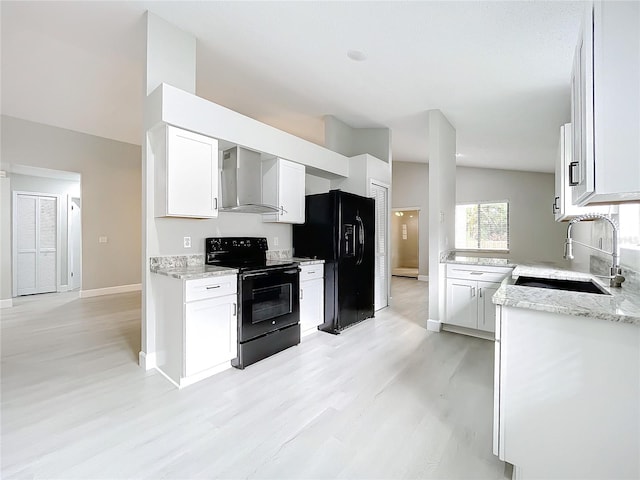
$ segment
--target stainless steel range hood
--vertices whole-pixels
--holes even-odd
[[[262,204],[262,165],[260,153],[255,152],[241,147],[234,147],[223,152],[221,179],[221,187],[222,207],[220,211],[227,212],[250,213],[273,213],[279,210],[276,206]]]

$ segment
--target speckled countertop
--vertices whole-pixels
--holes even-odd
[[[326,260],[321,259],[317,259],[298,257],[294,257],[293,256],[292,261],[296,262],[300,265],[305,265],[324,264]]]
[[[589,274],[553,268],[522,265],[515,268],[511,277],[506,278],[492,299],[494,304],[584,317],[588,317],[617,322],[628,323],[640,326],[640,290],[636,284],[625,282],[621,288],[610,288],[597,278]],[[586,281],[594,280],[612,295],[604,295],[513,285],[518,276]]]
[[[509,259],[503,258],[482,257],[470,256],[452,251],[442,253],[440,260],[441,263],[458,264],[476,265],[493,266],[508,267],[512,268],[518,265]]]
[[[176,256],[150,257],[150,268],[151,272],[179,279],[196,279],[227,275],[238,274],[238,269],[206,265],[204,263],[204,255],[180,255]]]
[[[150,258],[150,268],[151,272],[179,279],[195,279],[234,274],[238,273],[238,269],[208,265],[204,265],[204,255],[197,255],[184,255],[153,257]],[[321,259],[316,259],[296,257],[291,258],[281,255],[271,255],[270,258],[274,260],[289,260],[304,265],[323,264],[325,261]]]

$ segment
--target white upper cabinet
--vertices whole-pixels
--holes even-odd
[[[168,125],[164,125],[152,131],[151,135],[155,164],[155,217],[176,217],[213,218],[218,216],[218,141],[214,139]]]
[[[566,124],[560,127],[560,138],[558,152],[556,160],[555,181],[555,196],[553,204],[553,211],[556,221],[566,221],[570,220],[576,216],[591,213],[607,213],[609,207],[579,207],[572,204],[570,181],[570,165],[572,161],[572,143],[571,124]]]
[[[640,144],[638,137],[640,124],[640,1],[618,2],[598,1],[593,3],[587,2],[581,34],[576,48],[571,82],[572,94],[572,110],[573,158],[569,168],[569,178],[572,189],[572,204],[579,205],[605,204],[640,200]]]
[[[263,221],[268,222],[291,223],[304,223],[305,219],[305,166],[297,163],[278,158],[263,161],[263,204],[272,205],[278,208],[278,212],[263,215]]]

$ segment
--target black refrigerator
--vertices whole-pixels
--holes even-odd
[[[374,316],[374,275],[375,233],[374,200],[338,190],[332,190],[327,193],[306,196],[305,224],[293,226],[293,248],[295,256],[325,259],[325,314],[324,323],[317,328],[335,334],[349,326]]]

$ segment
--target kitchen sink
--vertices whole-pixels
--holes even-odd
[[[521,276],[513,283],[516,285],[531,287],[552,289],[588,293],[594,294],[611,295],[607,291],[592,281],[585,281],[543,278]]]

